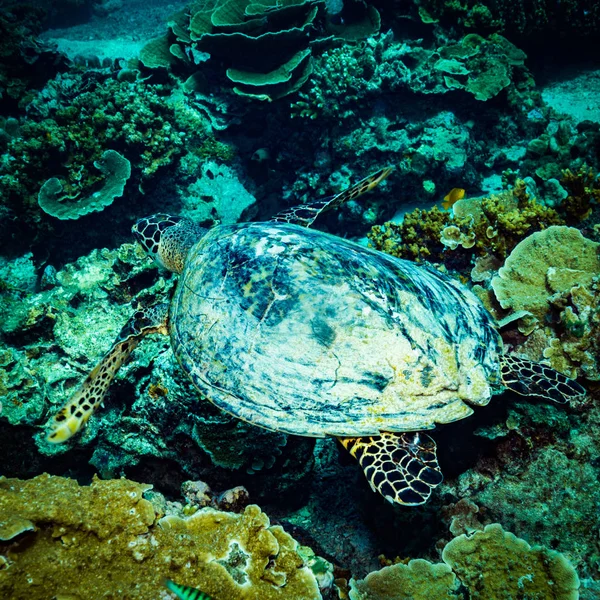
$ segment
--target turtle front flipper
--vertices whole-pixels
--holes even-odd
[[[66,441],[83,428],[90,417],[97,409],[103,400],[114,377],[119,369],[144,336],[153,333],[168,334],[167,326],[168,304],[160,304],[153,307],[137,310],[120,332],[110,350],[88,376],[75,394],[51,420],[50,429],[47,440],[53,443],[60,443]]]
[[[564,403],[584,399],[587,391],[578,383],[550,367],[514,356],[504,355],[501,359],[501,375],[503,386],[523,396],[535,396],[559,403]]]
[[[270,220],[280,222],[285,222],[310,227],[317,217],[322,213],[336,208],[348,201],[354,199],[371,190],[387,177],[392,172],[393,168],[386,167],[370,175],[351,187],[334,196],[320,199],[301,205],[289,208],[276,215]]]
[[[379,436],[355,438],[339,438],[343,446],[358,460],[373,490],[378,492],[391,502],[411,506],[424,504],[429,498],[433,489],[444,480],[437,461],[435,441],[426,433],[410,433],[383,433]]]

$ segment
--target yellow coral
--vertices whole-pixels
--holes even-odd
[[[539,547],[532,547],[525,541],[507,532],[498,524],[491,524],[471,535],[460,535],[448,543],[443,550],[442,556],[444,563],[433,564],[421,559],[413,560],[406,564],[396,564],[371,573],[363,580],[350,580],[350,600],[459,600],[464,596],[457,592],[460,583],[466,588],[469,600],[512,600],[529,598],[541,600],[574,600],[578,599],[579,579],[574,568],[561,553]]]
[[[201,509],[188,518],[166,517],[159,519],[152,504],[141,496],[150,486],[125,480],[102,481],[95,478],[90,486],[81,486],[71,479],[42,475],[28,481],[0,478],[0,523],[21,520],[32,523],[36,528],[6,542],[0,541],[0,555],[5,565],[0,571],[0,597],[15,600],[44,600],[55,597],[76,597],[91,600],[103,598],[126,598],[130,600],[152,600],[160,596],[162,580],[166,577],[203,590],[215,600],[320,600],[321,596],[314,576],[297,551],[299,545],[279,526],[270,526],[268,517],[255,505],[248,506],[243,514],[228,513],[209,508]]]
[[[470,600],[509,600],[519,598],[535,598],[547,600],[578,600],[579,579],[574,568],[561,553],[539,547],[531,547],[527,542],[504,530],[499,524],[492,524],[471,536],[462,535],[449,542],[443,550],[442,558],[446,564],[450,566],[470,593]]]
[[[416,559],[404,564],[400,563],[385,567],[378,571],[368,574],[364,580],[350,580],[349,600],[459,600],[463,598],[462,594],[456,594],[459,583],[451,569],[446,564],[433,564],[423,559]]]
[[[456,263],[454,253],[460,253],[468,259],[471,255],[492,256],[503,260],[523,238],[532,233],[554,225],[561,225],[565,222],[554,209],[544,206],[527,195],[524,181],[519,180],[512,189],[484,198],[464,198],[456,202],[451,213],[442,211],[436,206],[429,210],[417,209],[405,215],[403,222],[399,224],[393,223],[373,227],[368,237],[375,248],[398,257],[419,261],[444,262],[451,259]]]
[[[555,226],[529,236],[516,247],[499,270],[497,276],[492,279],[491,286],[498,301],[503,308],[512,312],[526,311],[535,317],[538,323],[543,324],[550,312],[552,295],[569,292],[576,284],[589,285],[596,274],[600,272],[600,259],[598,252],[600,245],[583,237],[577,229],[561,226]]]

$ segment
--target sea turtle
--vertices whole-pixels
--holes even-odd
[[[436,270],[390,256],[338,237],[308,228],[319,214],[375,187],[392,169],[382,169],[335,197],[286,210],[271,221],[221,225],[206,230],[184,218],[160,214],[139,220],[132,229],[138,240],[160,265],[181,275],[171,302],[137,310],[122,330],[113,345],[76,394],[52,420],[48,441],[61,443],[80,430],[100,404],[117,370],[144,336],[153,333],[168,334],[177,360],[200,392],[218,407],[245,421],[270,430],[311,437],[335,436],[359,462],[371,486],[389,501],[407,505],[423,504],[442,479],[433,438],[421,431],[470,416],[473,406],[485,406],[493,395],[506,389],[563,403],[586,394],[581,386],[551,368],[503,353],[502,342],[493,319],[476,296],[463,285]]]

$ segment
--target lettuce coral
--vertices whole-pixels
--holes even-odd
[[[585,238],[578,229],[562,226],[554,226],[530,236],[517,245],[491,282],[493,292],[501,307],[518,317],[517,326],[520,332],[529,335],[539,328],[535,344],[524,343],[522,350],[534,360],[548,359],[552,367],[573,377],[583,374],[590,380],[600,380],[599,338],[600,331],[600,244]],[[538,355],[532,355],[528,346],[538,346]]]
[[[78,198],[79,194],[73,197],[63,193],[63,187],[59,179],[52,178],[45,182],[37,198],[41,208],[47,213],[60,219],[76,219],[91,212],[100,211],[111,204],[115,198],[123,195],[125,185],[131,174],[131,163],[116,151],[112,150],[106,150],[98,161],[94,161],[94,165],[104,176],[103,185],[100,189],[83,198]]]
[[[553,226],[543,231],[537,232],[523,240],[515,247],[491,282],[495,295],[503,308],[514,312],[524,310],[531,314],[543,325],[550,308],[552,294],[567,292],[577,285],[585,286],[590,284],[594,276],[600,273],[599,244],[585,238],[577,229],[563,226]]]
[[[188,77],[184,84],[187,89],[197,90],[205,86],[204,75],[200,69],[201,64],[209,60],[212,67],[216,63],[235,94],[251,99],[270,101],[281,98],[299,90],[313,73],[312,42],[315,38],[325,40],[335,37],[354,40],[366,37],[378,31],[380,22],[378,10],[361,2],[348,2],[353,7],[337,25],[325,17],[324,3],[305,0],[267,1],[260,4],[247,0],[218,0],[211,3],[197,4],[172,16],[168,24],[168,33],[146,45],[139,56],[142,62],[147,68],[165,68]]]
[[[95,478],[90,486],[81,486],[74,480],[47,475],[41,475],[27,481],[0,478],[0,522],[4,528],[22,532],[0,541],[0,554],[3,566],[0,570],[0,596],[14,600],[46,600],[50,597],[102,598],[115,597],[142,600],[159,597],[163,579],[167,577],[205,591],[213,600],[248,600],[255,597],[264,600],[321,600],[316,578],[300,556],[298,543],[279,526],[271,526],[268,517],[255,505],[248,506],[241,515],[204,507],[187,518],[170,515],[161,517],[151,502],[142,497],[152,487],[123,479],[104,482]]]

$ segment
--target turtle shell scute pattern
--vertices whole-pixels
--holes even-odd
[[[472,292],[438,272],[375,251],[328,234],[285,223],[247,223],[213,228],[191,248],[171,305],[170,316],[172,346],[179,361],[203,395],[224,410],[244,420],[276,431],[309,436],[371,436],[383,431],[401,432],[426,429],[469,416],[473,405],[483,405],[501,388],[499,364],[502,343],[490,316]]]

